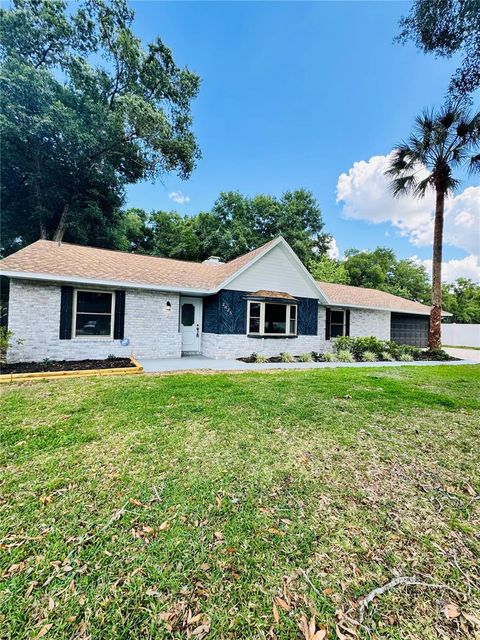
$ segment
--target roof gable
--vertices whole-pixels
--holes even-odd
[[[280,237],[268,249],[255,259],[251,261],[242,269],[234,273],[232,277],[222,284],[222,288],[246,291],[253,291],[259,288],[274,291],[284,291],[295,296],[319,299],[323,297],[315,281],[285,240]]]

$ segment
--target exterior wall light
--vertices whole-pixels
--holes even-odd
[[[171,312],[172,306],[170,301],[167,301],[166,306],[166,310],[167,312]]]

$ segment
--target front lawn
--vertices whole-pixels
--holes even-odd
[[[479,481],[480,370],[479,366],[407,367],[398,368],[336,369],[265,373],[94,378],[28,383],[2,388],[0,539],[0,638],[21,638],[122,640],[128,638],[289,639],[313,637],[298,623],[315,615],[316,638],[341,638],[404,639],[473,638],[480,632],[479,554]],[[398,576],[415,576],[422,585],[397,586],[378,596],[365,610],[363,624],[359,626],[361,598]]]

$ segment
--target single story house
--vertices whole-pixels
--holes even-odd
[[[69,359],[105,358],[109,355],[145,358],[170,358],[196,353],[215,358],[235,358],[256,352],[271,356],[287,351],[295,355],[305,352],[324,352],[332,349],[332,339],[341,335],[370,336],[423,346],[427,344],[429,307],[380,291],[315,281],[285,240],[279,237],[244,255],[225,263],[215,256],[197,263],[42,240],[37,241],[2,260],[0,264],[1,273],[10,279],[8,324],[19,344],[14,343],[7,354],[9,362]]]

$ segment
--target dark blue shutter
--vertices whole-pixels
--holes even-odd
[[[346,310],[345,313],[345,334],[346,336],[350,336],[350,310]]]
[[[71,339],[72,335],[72,325],[73,303],[73,287],[69,286],[61,286],[61,293],[60,317],[59,338],[62,339]]]
[[[317,335],[318,331],[318,299],[299,298],[298,301],[297,311],[298,315],[297,327],[298,335]]]
[[[326,312],[326,317],[325,334],[325,338],[326,340],[330,340],[331,336],[331,309],[327,307]]]
[[[125,306],[125,297],[126,295],[124,290],[115,290],[115,302],[114,325],[114,330],[113,335],[114,339],[120,340],[124,338],[124,328]]]

